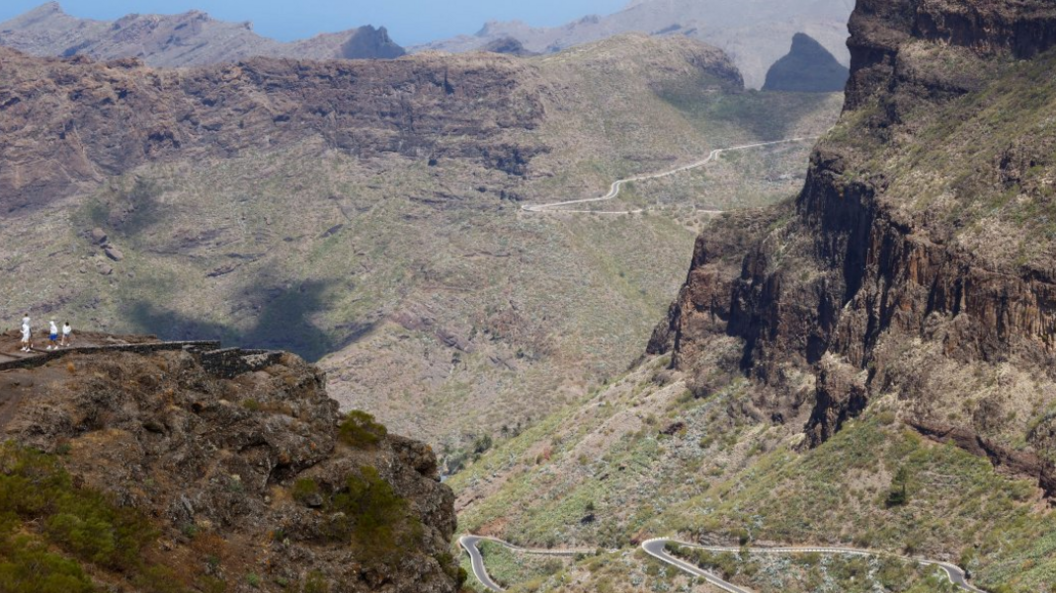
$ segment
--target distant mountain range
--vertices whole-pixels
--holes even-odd
[[[488,49],[499,40],[516,40],[523,46],[522,51],[548,53],[627,32],[641,32],[657,35],[682,35],[695,38],[725,50],[741,71],[748,87],[758,88],[763,85],[769,67],[786,54],[794,33],[806,33],[818,41],[844,65],[849,65],[849,53],[846,47],[848,18],[853,8],[854,0],[742,0],[736,3],[725,0],[634,0],[625,9],[610,16],[589,16],[560,27],[539,29],[517,21],[487,23],[475,36],[466,35],[413,47],[409,51],[439,50],[453,53]]]
[[[63,56],[84,55],[103,60],[137,58],[154,67],[180,67],[232,62],[254,56],[312,59],[395,58],[405,54],[405,50],[390,39],[385,28],[366,26],[338,33],[318,35],[309,39],[286,43],[258,35],[249,22],[235,23],[214,20],[205,12],[193,11],[176,15],[129,15],[115,21],[102,21],[78,18],[65,13],[57,2],[50,2],[0,25],[0,44],[32,55],[45,56]]]

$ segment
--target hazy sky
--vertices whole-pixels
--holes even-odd
[[[253,21],[255,30],[260,34],[284,40],[308,37],[321,32],[332,32],[368,24],[387,27],[395,41],[403,45],[411,45],[464,33],[475,33],[485,21],[520,19],[534,25],[555,26],[588,14],[609,14],[624,7],[629,0],[62,0],[60,4],[67,13],[80,17],[111,20],[129,13],[178,13],[193,9],[204,10],[217,19],[233,21]],[[43,4],[45,0],[0,0],[0,22]]]

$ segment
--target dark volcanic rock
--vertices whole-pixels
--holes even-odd
[[[67,355],[59,366],[9,372],[0,379],[34,385],[32,389],[0,389],[4,413],[0,417],[0,434],[6,441],[52,453],[62,448],[61,462],[76,482],[102,492],[121,505],[149,518],[166,549],[161,562],[181,563],[180,557],[200,557],[202,541],[211,542],[214,568],[235,575],[255,573],[269,584],[261,590],[279,590],[276,582],[301,583],[311,572],[321,575],[323,590],[356,592],[453,593],[458,590],[457,567],[449,559],[450,541],[456,526],[453,492],[439,481],[436,457],[427,445],[388,434],[372,444],[348,444],[338,436],[338,403],[327,396],[325,374],[293,355],[281,354],[267,369],[224,378],[205,369],[197,356],[184,350],[152,354],[110,353]],[[399,548],[364,550],[342,525],[360,518],[336,511],[337,498],[349,494],[352,480],[374,475],[373,489],[384,488],[403,501],[402,522],[393,526]],[[188,577],[190,563],[180,565],[179,577]],[[372,507],[362,502],[358,508],[366,516]],[[257,588],[241,585],[231,590],[251,591]]]
[[[744,346],[739,370],[779,394],[772,409],[780,413],[796,395],[785,379],[789,365],[814,374],[815,402],[805,431],[814,446],[828,440],[881,393],[895,393],[908,418],[924,421],[955,416],[943,405],[969,411],[981,404],[970,399],[962,380],[1010,365],[1037,381],[1051,380],[1056,362],[1056,264],[1050,233],[1036,232],[1037,254],[1025,258],[993,237],[1013,243],[1035,227],[1030,216],[1013,209],[1022,204],[1051,207],[1049,186],[1031,185],[1030,176],[1051,176],[1055,163],[1048,157],[1055,142],[1051,128],[1025,138],[1007,123],[989,120],[985,132],[973,124],[957,130],[959,141],[980,151],[968,157],[941,136],[967,119],[966,95],[1015,92],[988,76],[1020,58],[1034,60],[1037,72],[1051,72],[1052,55],[1044,53],[1056,46],[1056,9],[1051,2],[861,0],[851,21],[853,63],[842,130],[821,142],[812,157],[807,182],[791,212],[773,208],[761,226],[739,214],[718,222],[699,239],[687,282],[668,318],[655,332],[651,352],[673,349],[673,365],[692,372],[712,336],[733,336]],[[1030,450],[1010,452],[1010,444],[1025,437],[1030,445],[1051,453],[1054,432],[1044,422],[1017,434],[1002,431],[1001,424],[1015,415],[983,413],[971,414],[945,439],[967,448],[971,435],[989,432],[980,446],[991,461],[1035,478],[1052,495],[1052,466],[1034,462]],[[885,159],[902,156],[909,146],[931,150],[947,161],[924,174],[918,166],[886,169]],[[903,179],[906,170],[929,179],[945,201],[919,202],[921,188]],[[1019,390],[1003,388],[993,397],[1029,408],[1046,405]],[[1012,194],[1008,215],[984,201]],[[986,209],[985,223],[965,215],[972,208]],[[1028,105],[1016,113],[1022,118],[1046,112]],[[923,127],[940,136],[929,144],[924,136],[913,138]],[[935,389],[927,382],[931,373],[947,373]],[[1052,98],[1051,89],[1034,105],[1045,106]],[[959,179],[980,179],[970,186]],[[990,226],[1003,232],[986,235]]]
[[[803,33],[797,33],[793,39],[790,53],[779,60],[768,71],[763,91],[814,92],[837,92],[843,90],[849,76],[849,69],[838,62],[836,58],[814,39]]]

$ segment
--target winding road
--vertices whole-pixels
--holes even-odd
[[[752,554],[781,554],[788,555],[813,553],[827,555],[873,557],[889,557],[917,563],[922,566],[934,566],[944,571],[952,584],[972,593],[987,593],[970,584],[964,570],[954,564],[924,559],[906,557],[878,551],[835,547],[754,547],[746,549]],[[690,575],[702,578],[719,589],[728,593],[753,593],[751,590],[732,584],[711,573],[667,553],[666,547],[668,543],[715,552],[740,553],[741,548],[708,546],[687,543],[665,538],[654,538],[641,543],[641,548],[651,556]],[[487,589],[497,592],[504,590],[488,576],[483,558],[477,546],[480,541],[487,540],[519,552],[536,555],[570,556],[591,550],[542,550],[521,548],[497,539],[468,535],[460,538],[459,544],[469,554],[474,575]]]
[[[717,159],[722,153],[804,141],[817,139],[815,137],[802,137],[738,146],[714,150],[703,160],[659,173],[638,175],[630,178],[618,180],[612,184],[608,193],[601,197],[522,206],[522,210],[535,213],[578,213],[601,214],[632,214],[641,213],[642,209],[626,211],[604,211],[567,209],[563,207],[613,200],[618,197],[624,185],[634,182],[663,178],[707,165]],[[723,211],[707,211],[717,215]]]
[[[521,206],[525,212],[540,213],[636,214],[643,211],[604,211],[565,209],[564,207],[612,200],[618,197],[623,186],[632,182],[662,178],[703,166],[717,159],[722,153],[815,139],[811,136],[759,143],[714,150],[703,160],[660,173],[640,175],[614,182],[606,195],[594,198]],[[746,550],[754,554],[817,554],[843,556],[878,557],[889,557],[941,569],[955,586],[972,593],[988,593],[969,584],[966,572],[954,564],[938,561],[900,556],[881,551],[833,547],[753,547]],[[702,578],[719,589],[728,593],[753,593],[751,590],[732,584],[711,573],[667,553],[666,547],[668,543],[715,552],[741,553],[741,547],[713,547],[687,543],[665,538],[657,538],[644,541],[640,546],[647,554],[660,561],[691,575]],[[504,590],[488,575],[483,557],[478,547],[481,541],[490,541],[514,551],[527,554],[553,556],[573,556],[580,553],[590,553],[594,549],[536,549],[522,548],[494,538],[470,535],[459,538],[459,545],[469,554],[474,575],[489,591],[500,592]]]

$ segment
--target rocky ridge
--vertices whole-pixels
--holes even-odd
[[[216,20],[200,10],[176,15],[150,15],[132,14],[112,22],[77,18],[65,13],[57,2],[49,2],[29,12],[0,24],[0,44],[33,55],[45,57],[68,57],[82,55],[101,60],[137,58],[154,67],[183,67],[235,62],[252,57],[265,57],[324,60],[331,59],[391,59],[404,55],[405,51],[390,39],[385,28],[365,26],[343,32],[322,34],[309,39],[286,43],[260,36],[253,31],[251,23],[232,23]]]
[[[837,92],[843,90],[849,76],[848,68],[838,62],[835,57],[808,35],[798,32],[793,38],[791,49],[789,54],[777,61],[767,73],[766,80],[762,90],[767,91],[812,92]]]
[[[731,217],[726,223],[745,230],[731,242],[729,231],[699,238],[689,279],[668,319],[655,333],[651,351],[673,350],[675,367],[691,370],[708,336],[721,332],[744,340],[739,368],[777,393],[764,406],[777,421],[804,417],[810,444],[822,444],[879,397],[895,394],[906,418],[919,425],[955,419],[956,428],[1003,444],[1020,443],[1020,469],[1051,485],[1054,452],[1033,426],[1050,426],[1056,313],[1056,276],[1050,231],[1023,217],[1023,211],[1050,212],[1052,207],[1052,161],[1038,155],[1035,147],[1052,146],[1054,130],[1040,116],[1056,96],[1031,78],[1051,65],[1056,11],[1045,2],[1004,3],[979,1],[958,4],[904,0],[899,2],[860,1],[851,21],[853,62],[845,114],[838,128],[816,147],[806,186],[793,206]],[[810,399],[789,391],[788,377],[791,368],[813,369],[817,389]],[[1030,105],[1016,102],[1029,87],[1039,94]],[[979,97],[1007,115],[998,124]],[[1016,137],[1018,120],[1030,121],[1028,138]],[[1036,61],[1016,70],[1014,59]],[[983,139],[977,131],[985,125],[994,131]],[[958,167],[976,171],[958,180]],[[994,195],[1016,196],[1014,200],[994,202]],[[1004,376],[996,387],[985,378]]]
[[[156,70],[131,59],[99,64],[86,58],[42,59],[1,48],[0,128],[5,133],[0,145],[0,208],[9,211],[27,206],[40,207],[89,184],[93,185],[150,161],[211,157],[230,158],[246,152],[286,147],[316,137],[332,148],[365,158],[385,152],[422,158],[480,158],[486,165],[517,175],[544,146],[511,142],[503,136],[510,130],[530,130],[538,125],[543,111],[529,79],[515,79],[525,68],[497,55],[468,57],[456,60],[425,56],[402,62],[352,61],[306,62],[259,58],[232,65],[186,70]]]
[[[227,591],[278,591],[313,583],[314,590],[454,592],[458,587],[457,567],[450,562],[449,545],[456,522],[451,491],[439,483],[435,456],[426,445],[388,434],[364,415],[341,417],[337,403],[326,395],[326,376],[294,355],[263,357],[251,368],[236,363],[226,372],[219,358],[208,364],[194,350],[72,353],[38,368],[0,371],[0,431],[8,444],[3,457],[9,461],[18,446],[54,455],[76,489],[102,493],[119,508],[145,518],[150,527],[139,527],[145,546],[131,566],[147,562],[156,567],[112,574],[84,544],[58,544],[63,553],[93,569],[95,580],[119,583],[163,570],[172,575],[168,592],[221,583]],[[4,477],[24,471],[7,463]],[[55,532],[43,531],[38,537],[56,539]],[[30,525],[25,531],[34,539],[39,530]]]
[[[157,333],[173,340],[207,337],[261,348],[293,350],[329,370],[331,394],[348,407],[370,410],[396,431],[425,438],[456,458],[484,434],[509,433],[587,386],[626,367],[684,276],[684,257],[707,210],[770,202],[797,190],[810,146],[803,143],[745,153],[738,164],[721,159],[705,171],[642,184],[620,199],[659,212],[649,217],[562,217],[521,215],[521,204],[592,195],[618,178],[698,160],[716,147],[818,133],[830,127],[839,109],[839,97],[744,92],[738,71],[721,51],[687,38],[626,35],[540,58],[516,59],[493,54],[414,56],[394,61],[316,63],[256,58],[241,64],[164,72],[129,62],[100,64],[79,56],[61,61],[10,53],[3,74],[10,103],[0,114],[6,125],[0,144],[10,166],[0,167],[6,213],[5,270],[18,279],[0,286],[5,299],[38,315],[62,311],[76,326],[106,331]]]
[[[806,32],[819,41],[845,65],[848,60],[846,46],[846,20],[852,6],[843,0],[798,0],[782,2],[755,0],[733,4],[717,0],[647,0],[628,4],[622,11],[606,16],[590,15],[559,27],[548,28],[534,27],[522,22],[488,22],[474,35],[465,35],[410,48],[412,52],[435,50],[450,52],[476,51],[507,38],[518,40],[527,50],[538,53],[550,53],[628,32],[638,32],[661,37],[689,37],[719,47],[729,54],[741,72],[749,89],[763,86],[767,69],[787,51],[786,41],[798,32]]]

